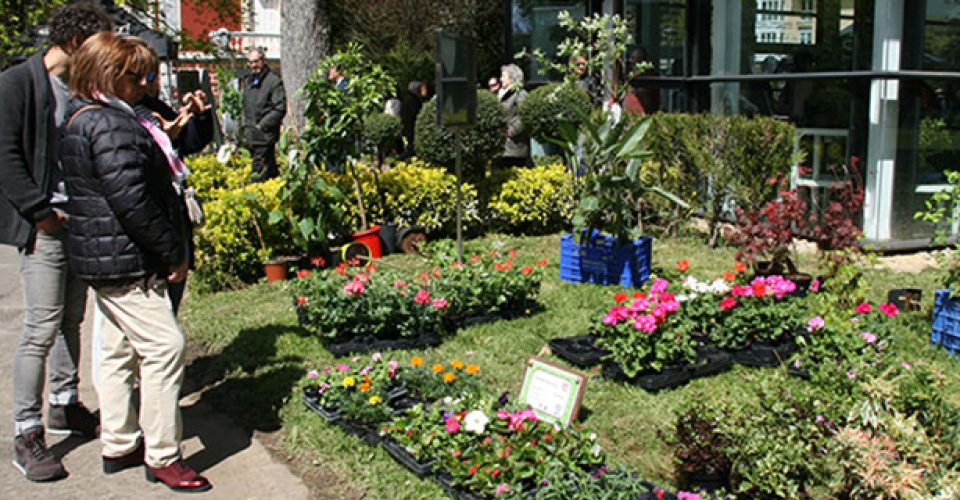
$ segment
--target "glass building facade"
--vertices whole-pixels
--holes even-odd
[[[766,115],[789,121],[797,126],[796,147],[806,152],[805,161],[793,169],[793,182],[819,201],[829,197],[832,167],[857,157],[866,192],[861,225],[868,244],[878,248],[906,248],[927,246],[935,228],[913,218],[930,194],[946,187],[942,171],[960,169],[960,0],[509,0],[507,46],[510,57],[524,48],[540,48],[549,54],[565,36],[556,24],[556,14],[563,9],[581,17],[595,13],[616,13],[628,20],[635,42],[655,68],[631,83],[659,96],[653,109],[665,112],[708,112],[719,114]],[[528,81],[549,79],[537,74],[537,68],[527,67]]]

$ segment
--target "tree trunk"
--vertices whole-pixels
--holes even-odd
[[[329,53],[330,33],[327,6],[327,0],[283,0],[282,7],[283,32],[282,37],[282,72],[289,110],[287,115],[288,125],[293,125],[299,134],[304,125],[304,103],[298,91],[315,72],[319,61]]]

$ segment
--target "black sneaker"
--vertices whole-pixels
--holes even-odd
[[[15,447],[15,457],[13,463],[29,480],[37,482],[58,480],[68,475],[60,460],[46,446],[42,429],[35,429],[15,437],[14,443]]]
[[[81,402],[67,405],[50,405],[47,421],[47,431],[52,434],[70,434],[79,435],[88,438],[96,438],[99,434],[99,418],[88,410]]]

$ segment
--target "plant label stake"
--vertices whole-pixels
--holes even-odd
[[[476,69],[475,44],[460,35],[436,30],[436,54],[437,124],[438,128],[444,128],[452,132],[456,154],[455,161],[455,170],[457,181],[456,220],[457,262],[462,264],[462,157],[460,131],[476,123]]]

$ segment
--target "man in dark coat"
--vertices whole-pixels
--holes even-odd
[[[250,75],[244,80],[242,96],[243,100],[243,130],[244,141],[251,152],[253,163],[253,180],[260,181],[275,177],[279,174],[275,154],[275,146],[279,139],[280,127],[286,112],[286,99],[282,80],[275,74],[271,72],[265,61],[263,50],[253,49],[247,53],[247,60],[251,70]]]
[[[60,136],[59,127],[63,122],[70,91],[61,79],[65,73],[70,55],[92,34],[110,29],[110,20],[102,10],[88,3],[76,3],[59,8],[49,19],[51,48],[0,74],[0,155],[0,243],[16,246],[20,252],[24,299],[24,330],[14,356],[13,376],[14,380],[13,405],[15,424],[14,463],[30,481],[46,481],[62,478],[67,474],[60,460],[46,447],[41,410],[45,371],[50,385],[50,408],[47,418],[47,432],[79,434],[96,437],[98,421],[78,400],[79,329],[84,313],[86,287],[69,266],[64,215],[59,209],[67,199],[57,158]]]
[[[415,139],[415,126],[417,117],[422,107],[422,90],[423,84],[419,81],[409,81],[407,92],[402,96],[401,111],[401,116],[403,128],[403,135],[405,143],[405,148],[399,158],[403,159],[411,157],[415,155],[414,143]]]

